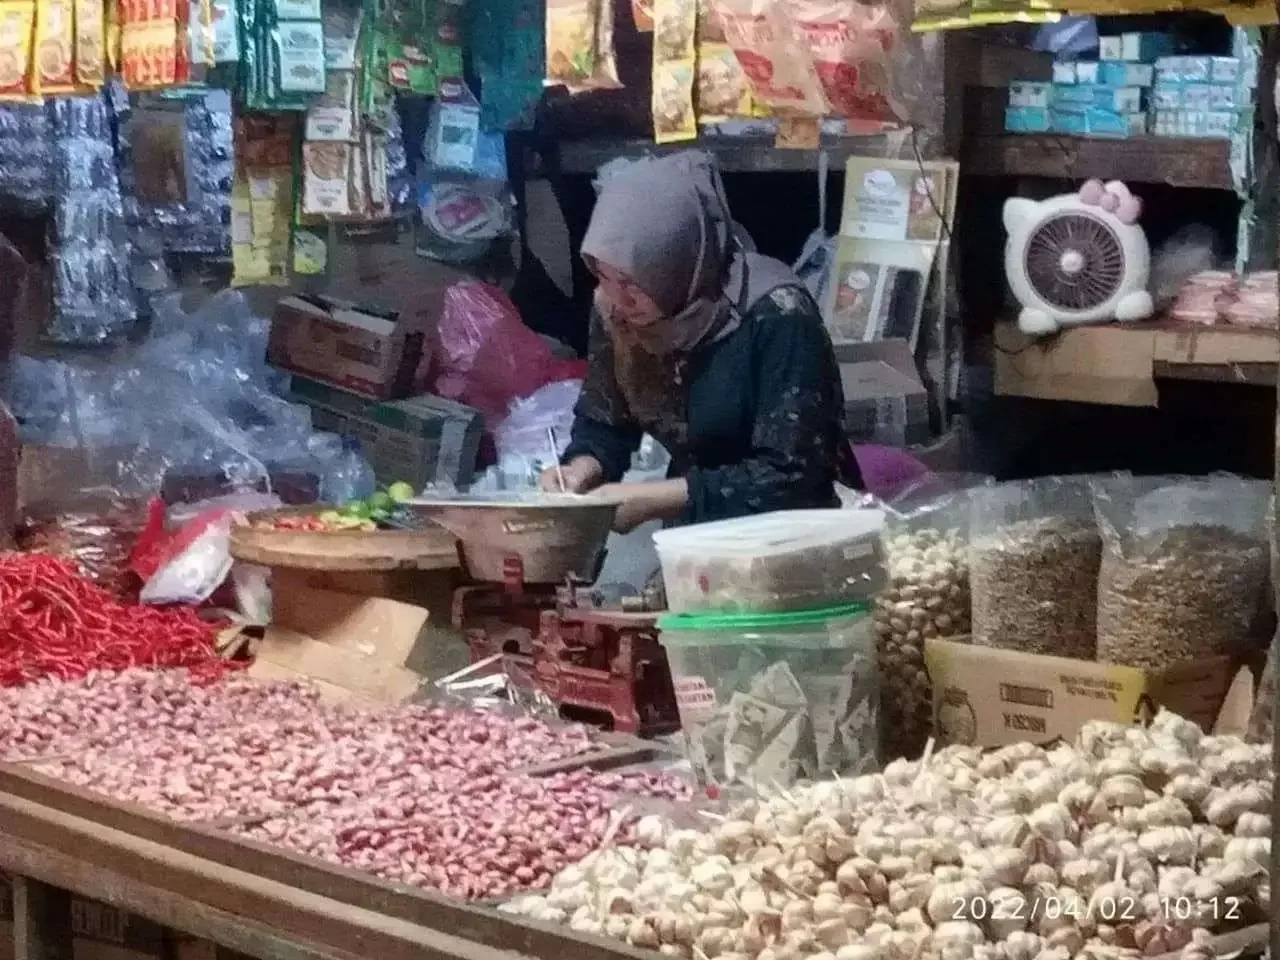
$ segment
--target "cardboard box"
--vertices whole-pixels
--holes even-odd
[[[483,418],[478,411],[447,399],[425,395],[397,401],[377,402],[308,378],[293,376],[288,398],[311,407],[314,427],[359,440],[380,484],[407,481],[419,490],[431,484],[465,485],[472,480],[483,428]]]
[[[845,427],[847,435],[855,442],[872,442],[900,446],[910,443],[926,443],[929,439],[928,393],[916,369],[911,350],[904,341],[888,340],[875,342],[839,344],[835,347],[845,400]]]
[[[997,746],[1020,741],[1045,742],[1059,738],[1072,739],[1084,723],[1096,719],[1130,723],[1147,717],[1163,706],[1199,724],[1206,730],[1212,729],[1241,663],[1237,658],[1217,657],[1173,666],[1158,671],[1010,651],[950,641],[927,640],[924,660],[934,688],[934,734],[939,742]]]
[[[1172,327],[1153,324],[1131,325],[1104,324],[1073,328],[1048,341],[1040,341],[1018,332],[1016,324],[1000,323],[996,328],[995,392],[1000,395],[1154,408],[1158,403],[1157,377],[1251,382],[1250,369],[1268,370],[1280,360],[1280,342],[1273,332],[1234,328]]]
[[[342,301],[327,298],[292,296],[277,302],[268,343],[267,359],[273,366],[314,377],[376,399],[390,399],[410,396],[426,340],[422,327],[393,313],[383,314]]]

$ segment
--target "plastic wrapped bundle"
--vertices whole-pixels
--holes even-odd
[[[0,197],[23,208],[37,210],[45,208],[53,195],[52,170],[52,143],[50,118],[43,104],[0,103]]]
[[[163,252],[225,254],[230,252],[230,203],[234,166],[231,101],[227,91],[213,90],[174,100],[145,95],[132,108],[127,99],[116,105],[119,133],[121,184],[127,220],[136,231],[160,237]]]
[[[48,102],[53,132],[54,246],[54,311],[44,337],[56,343],[89,345],[100,343],[126,335],[137,316],[129,267],[131,253],[124,222],[115,150],[112,113],[104,97],[54,99]]]

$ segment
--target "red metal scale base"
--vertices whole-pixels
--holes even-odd
[[[526,585],[512,577],[514,582],[463,587],[453,595],[453,625],[465,635],[473,663],[502,652],[508,673],[519,687],[536,687],[559,706],[563,717],[596,723],[613,730],[645,736],[663,735],[679,730],[679,719],[666,654],[659,641],[655,613],[602,609],[593,601],[590,589],[571,583],[562,586]]]

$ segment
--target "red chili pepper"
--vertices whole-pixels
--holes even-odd
[[[48,675],[72,679],[100,669],[126,669],[134,666],[187,667],[203,680],[216,678],[233,666],[219,658],[214,647],[218,626],[202,621],[190,607],[159,608],[126,604],[79,574],[72,565],[63,560],[40,554],[0,553],[0,686],[15,686]]]

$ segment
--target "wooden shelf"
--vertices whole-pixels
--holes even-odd
[[[842,170],[848,157],[854,155],[884,155],[884,136],[846,137],[824,136],[821,151],[775,148],[773,137],[755,134],[740,136],[706,136],[693,141],[660,145],[648,140],[565,140],[559,142],[559,168],[563,173],[592,174],[603,164],[619,157],[635,158],[647,155],[659,155],[693,148],[704,149],[716,156],[723,171],[732,173],[755,172],[809,172],[817,170],[820,151],[826,153],[832,170]]]
[[[1142,183],[1158,183],[1178,187],[1195,187],[1222,190],[1234,190],[1229,162],[1230,144],[1227,140],[1190,139],[1147,136],[1115,140],[1048,134],[997,134],[982,133],[966,135],[962,149],[961,172],[968,175],[1008,177],[1039,177],[1077,180],[1096,177]]]
[[[1128,406],[1155,406],[1158,401],[1157,380],[1168,379],[1275,386],[1280,355],[1280,341],[1274,331],[1224,326],[1208,327],[1177,325],[1157,322],[1131,325],[1112,324],[1078,327],[1039,341],[1020,333],[1012,322],[1001,322],[995,327],[996,394]]]

